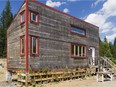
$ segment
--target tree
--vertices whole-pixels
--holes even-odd
[[[114,39],[113,50],[112,48],[113,52],[113,58],[115,58],[116,60],[116,38]]]
[[[5,57],[6,55],[6,31],[10,24],[13,19],[13,15],[11,11],[10,1],[8,0],[6,3],[6,7],[5,8],[2,12],[0,19],[0,56]]]
[[[104,44],[100,39],[100,56],[104,56],[105,52],[104,51]]]
[[[112,56],[113,58],[113,46],[112,42],[109,42],[109,45]]]
[[[103,56],[112,57],[111,49],[106,37],[105,36],[104,41],[101,41],[100,39],[100,56]]]
[[[104,39],[104,48],[105,54],[104,55],[108,57],[112,57],[112,56],[109,44],[106,37]]]

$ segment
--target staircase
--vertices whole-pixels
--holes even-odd
[[[113,77],[116,79],[116,64],[112,62],[109,58],[105,57],[101,57],[99,61],[99,72],[109,72],[113,73]],[[111,75],[107,74],[107,76],[111,78]]]
[[[91,58],[90,56],[88,63],[89,61],[89,70],[90,74],[103,73],[112,73],[113,76],[116,80],[116,64],[111,61],[110,58],[104,57],[99,57]],[[106,77],[112,78],[111,75],[112,74],[106,74],[108,75],[105,74]],[[93,59],[94,59],[94,60],[93,61]]]

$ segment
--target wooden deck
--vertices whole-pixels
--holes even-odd
[[[18,86],[21,87],[30,87],[39,83],[48,82],[56,81],[60,81],[64,80],[62,81],[72,79],[85,78],[87,71],[84,69],[77,69],[79,70],[65,71],[51,71],[44,73],[46,72],[40,72],[27,74],[23,73],[18,73]]]

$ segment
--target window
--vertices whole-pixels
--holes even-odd
[[[36,37],[32,37],[32,53],[35,54],[37,53],[37,42]]]
[[[36,21],[35,22],[37,21],[37,15],[33,13],[32,14],[32,21]]]
[[[81,29],[77,27],[73,26],[71,26],[71,32],[79,35],[84,36],[86,35],[86,33],[84,29]]]
[[[38,24],[39,22],[38,17],[38,13],[34,12],[30,12],[30,19],[31,23],[33,23]]]
[[[82,58],[86,57],[86,46],[84,45],[75,44],[71,44],[71,57],[77,57],[78,59],[78,57]]]
[[[39,37],[31,36],[31,37],[31,41],[30,39],[31,43],[30,41],[31,48],[30,46],[31,50],[30,49],[31,53],[29,54],[34,55],[36,56],[40,54],[38,53],[39,49],[38,38]]]
[[[23,56],[25,51],[24,49],[25,39],[24,41],[24,36],[21,36],[20,39],[20,52],[21,56]]]
[[[25,22],[25,18],[24,11],[20,13],[20,24],[23,24]]]

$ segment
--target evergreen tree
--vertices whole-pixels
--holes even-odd
[[[109,45],[112,56],[113,58],[113,46],[112,42],[109,42]]]
[[[100,56],[104,56],[105,52],[104,49],[104,44],[100,39]]]
[[[10,26],[9,25],[13,19],[13,15],[11,11],[10,1],[8,0],[6,4],[6,6],[4,10],[4,29],[6,29]]]
[[[112,57],[112,56],[109,44],[106,37],[104,39],[104,56],[111,57]]]
[[[10,1],[9,0],[6,2],[6,6],[1,15],[0,20],[0,56],[5,57],[6,55],[6,31],[10,24],[13,19],[13,15],[11,11]]]
[[[116,38],[114,39],[113,50],[113,58],[115,58],[116,60]]]

